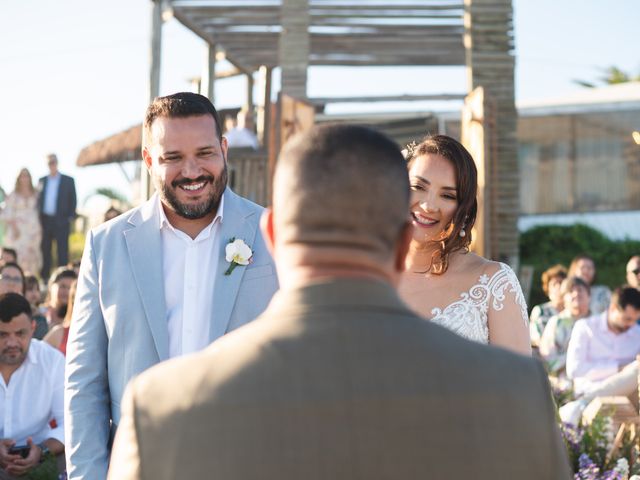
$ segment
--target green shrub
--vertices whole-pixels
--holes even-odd
[[[640,241],[629,240],[619,241],[611,240],[597,230],[584,224],[578,224],[570,226],[546,225],[533,228],[520,235],[520,264],[525,265],[532,265],[534,269],[534,278],[529,303],[530,308],[547,300],[541,286],[541,274],[552,265],[559,263],[564,265],[568,268],[571,261],[577,254],[586,254],[595,259],[597,274],[595,283],[606,285],[612,289],[624,283],[626,275],[625,270],[626,264],[631,256],[640,254]]]
[[[85,239],[85,235],[81,232],[74,232],[70,234],[69,241],[69,260],[72,262],[80,260],[82,256],[84,245]]]

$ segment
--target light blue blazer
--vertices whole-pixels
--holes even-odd
[[[144,204],[91,231],[86,239],[67,349],[65,381],[65,414],[67,467],[70,479],[100,480],[106,478],[112,436],[120,418],[120,401],[126,385],[131,378],[150,367],[169,358],[169,343],[165,303],[159,211],[153,198]],[[254,319],[264,310],[278,287],[275,266],[266,248],[258,226],[262,208],[227,189],[224,194],[224,217],[220,229],[218,272],[213,272],[215,287],[209,340],[212,341]],[[228,276],[223,275],[229,264],[225,258],[225,246],[231,237],[242,238],[253,249],[253,261],[246,267],[238,267]]]

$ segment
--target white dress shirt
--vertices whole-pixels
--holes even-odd
[[[60,173],[58,173],[54,176],[48,176],[44,194],[43,213],[51,216],[55,216],[57,209],[57,201],[61,177]]]
[[[607,323],[608,310],[602,313],[576,322],[572,333],[567,352],[567,375],[574,380],[575,393],[582,393],[596,386],[601,381],[618,372],[619,368],[635,360],[636,355],[640,353],[640,326],[635,325],[625,332],[616,334],[609,329]]]
[[[156,196],[161,220],[160,224],[163,258],[163,267],[166,311],[169,337],[169,358],[201,350],[210,343],[210,326],[213,315],[213,295],[216,278],[220,243],[219,232],[223,216],[224,195],[220,203],[216,217],[195,239],[191,239],[188,235],[172,226],[167,219],[160,200]]]
[[[0,374],[0,438],[13,439],[17,445],[25,445],[27,437],[32,437],[33,442],[37,444],[49,438],[54,438],[64,444],[63,390],[64,386],[64,357],[61,352],[38,340],[32,338],[27,356],[22,365],[12,374],[8,386]],[[54,418],[57,426],[52,429],[49,422]]]

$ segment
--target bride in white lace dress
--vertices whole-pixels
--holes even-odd
[[[472,157],[460,143],[447,136],[437,135],[425,139],[422,143],[408,148],[407,157],[412,194],[410,210],[414,231],[406,266],[400,285],[400,295],[419,314],[471,340],[499,346],[527,355],[531,354],[526,304],[517,277],[508,265],[488,260],[468,251],[477,211],[477,171]]]

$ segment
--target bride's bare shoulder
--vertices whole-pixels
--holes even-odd
[[[474,276],[476,278],[484,274],[486,274],[490,276],[496,273],[500,268],[500,263],[495,261],[489,260],[472,252],[457,254],[455,269],[459,272]]]

